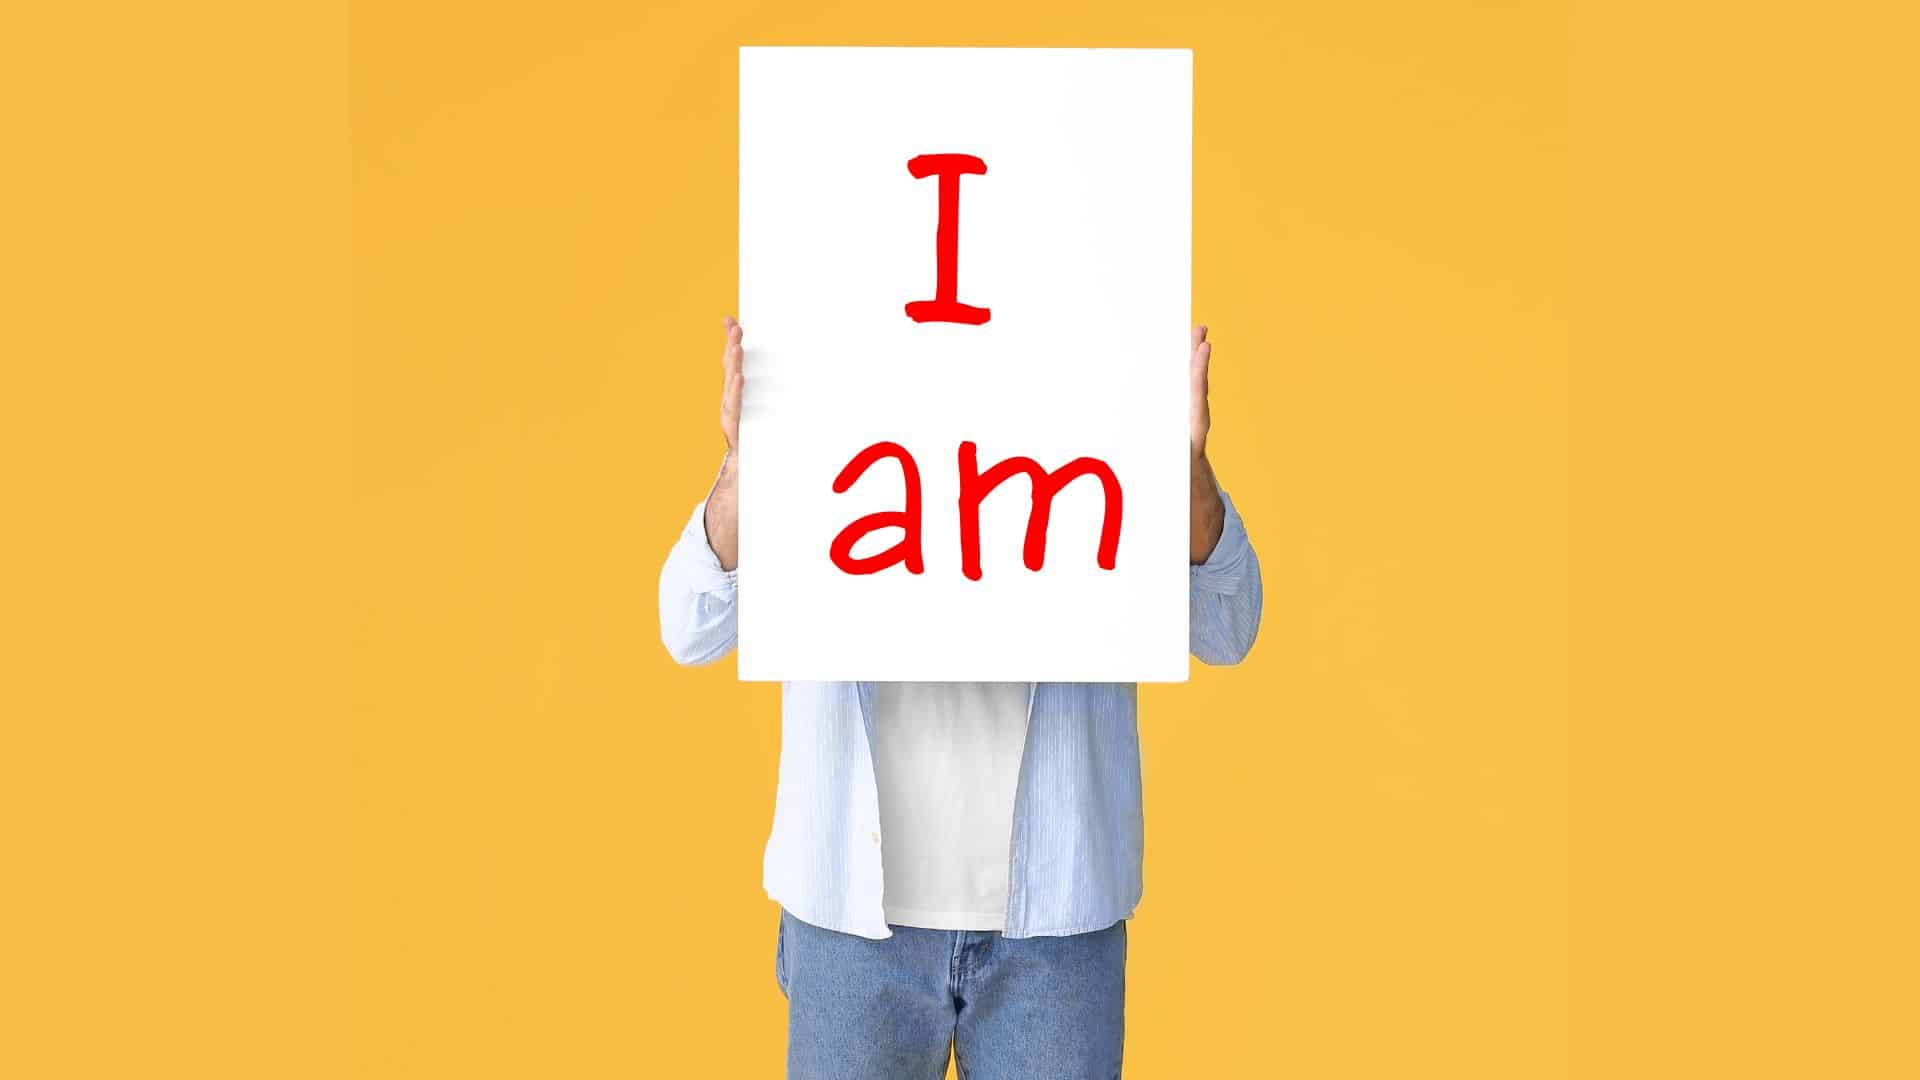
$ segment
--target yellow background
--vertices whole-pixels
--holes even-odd
[[[670,665],[656,642],[656,567],[715,464],[716,325],[734,289],[734,48],[753,43],[1180,45],[1196,50],[1194,315],[1215,328],[1215,456],[1263,555],[1268,616],[1248,663],[1143,693],[1149,885],[1132,933],[1129,1077],[1904,1077],[1916,1074],[1914,969],[1913,392],[1910,21],[1864,5],[1768,8],[1607,3],[835,6],[536,4],[65,5],[16,13],[0,46],[9,149],[0,412],[7,662],[0,710],[0,1074],[13,1078],[777,1076],[783,1030],[772,970],[774,910],[757,887],[777,754],[776,689]]]
[[[783,1004],[771,977],[775,909],[758,885],[779,747],[776,687],[737,684],[731,663],[679,671],[658,644],[654,587],[663,555],[717,465],[718,325],[735,298],[737,46],[786,43],[1168,45],[1195,49],[1194,316],[1214,328],[1214,461],[1245,514],[1266,573],[1267,619],[1247,663],[1142,693],[1149,885],[1131,934],[1128,1073],[1142,1077],[1300,1075],[1539,1077],[1557,1069],[1566,1036],[1567,394],[1564,31],[1553,8],[1191,11],[1146,3],[1037,13],[1027,4],[797,6],[561,4],[498,17],[461,5],[367,6],[354,24],[357,552],[364,576],[356,724],[361,954],[373,977],[358,1001],[363,1059],[377,1076],[775,1075],[782,1060]]]

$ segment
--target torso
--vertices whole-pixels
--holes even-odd
[[[1030,689],[1029,683],[908,683],[874,684],[872,738],[881,823],[885,919],[892,924],[950,930],[999,930],[1004,929],[1013,810],[1026,736]]]

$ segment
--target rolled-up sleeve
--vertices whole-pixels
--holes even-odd
[[[1222,491],[1225,518],[1221,537],[1206,562],[1190,567],[1190,599],[1189,628],[1191,653],[1205,664],[1222,665],[1238,663],[1248,654],[1256,638],[1262,613],[1262,583],[1259,563],[1242,520],[1232,500]]]
[[[704,524],[704,499],[695,509],[663,565],[659,586],[659,608],[662,642],[676,662],[683,664],[703,664],[718,660],[733,649],[737,640],[737,572],[723,569],[708,542]]]

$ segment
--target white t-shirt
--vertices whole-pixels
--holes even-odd
[[[1025,740],[1030,694],[1029,683],[935,683],[897,682],[875,684],[873,726],[874,763],[881,821],[885,916],[887,923],[944,930],[1004,930],[1013,809]]]

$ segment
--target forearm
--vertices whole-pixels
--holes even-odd
[[[1191,457],[1190,508],[1190,563],[1195,566],[1205,563],[1215,549],[1221,537],[1225,521],[1225,509],[1212,468],[1205,454],[1201,453]]]
[[[738,472],[736,454],[729,449],[724,458],[719,475],[707,499],[704,515],[704,526],[707,543],[719,561],[721,568],[728,571],[736,569],[738,562]]]

